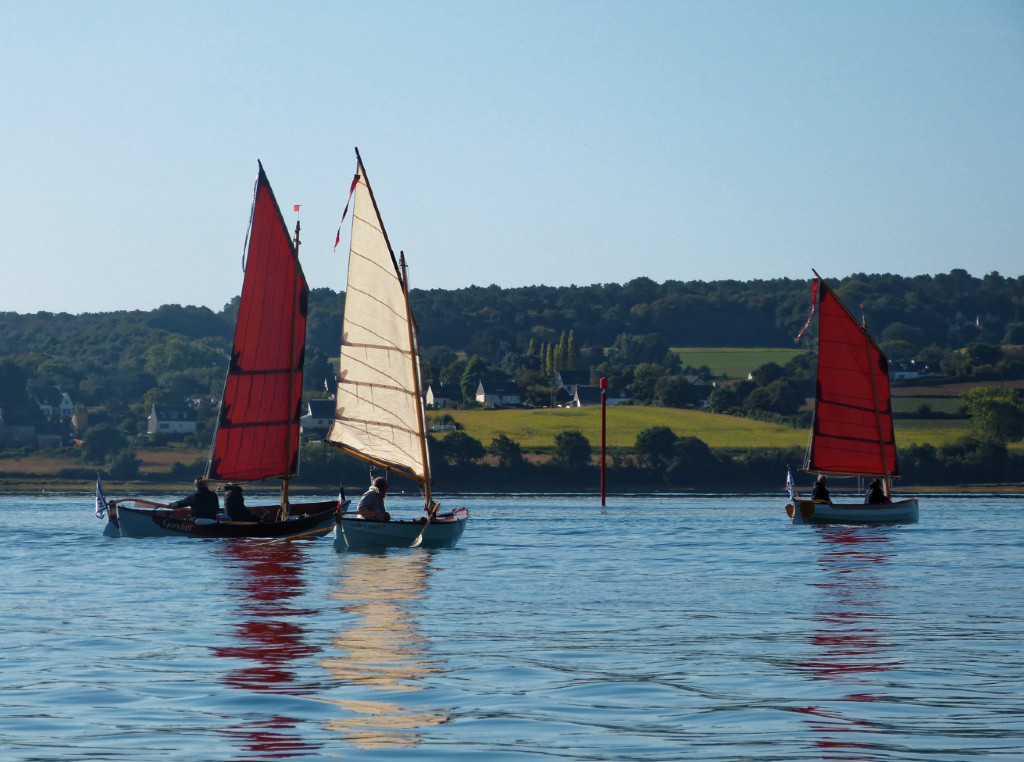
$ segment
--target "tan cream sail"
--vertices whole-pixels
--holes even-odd
[[[361,161],[357,165],[358,179],[354,187],[350,246],[335,417],[327,437],[329,443],[348,453],[429,485],[429,464],[425,447],[424,414],[420,392],[419,363],[413,322],[408,303],[405,275],[392,251]]]

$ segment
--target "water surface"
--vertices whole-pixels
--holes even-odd
[[[311,759],[906,760],[1022,759],[1024,744],[1024,497],[922,496],[920,524],[900,527],[793,527],[778,496],[611,497],[606,508],[589,498],[521,496],[451,498],[472,512],[462,543],[454,550],[401,549],[378,554],[335,552],[328,540],[271,545],[255,541],[103,538],[88,495],[0,496],[7,538],[0,553],[0,758],[18,760]],[[399,496],[388,501],[393,515],[415,515],[414,502]]]

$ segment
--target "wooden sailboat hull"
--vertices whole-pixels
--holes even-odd
[[[786,506],[787,513],[792,519],[793,524],[902,524],[918,522],[918,498],[911,498],[887,504],[831,504],[806,500],[795,500]]]
[[[424,536],[419,547],[430,548],[452,548],[456,546],[464,531],[468,518],[468,511],[461,507],[450,514],[439,515],[432,520],[425,530],[423,521],[398,521],[380,522],[361,519],[354,516],[339,516],[335,524],[334,537],[334,550],[369,550],[393,547],[410,547],[422,531]]]
[[[216,521],[192,518],[190,509],[172,509],[164,507],[149,507],[129,506],[123,503],[116,505],[115,521],[121,537],[147,537],[180,536],[207,538],[270,538],[287,537],[305,532],[314,532],[319,529],[327,530],[333,523],[337,507],[337,500],[291,505],[289,518],[285,521],[250,522]],[[272,514],[278,510],[278,506],[268,506],[267,511]],[[259,512],[259,507],[250,509]]]

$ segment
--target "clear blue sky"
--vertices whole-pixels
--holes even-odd
[[[1024,274],[1024,4],[1018,0],[584,2],[527,0],[446,2],[0,2],[0,272],[0,311],[89,312],[197,303],[218,310],[240,291],[242,250],[259,158],[291,225],[293,204],[302,204],[302,260],[311,286],[342,290],[348,246],[331,249],[359,146],[393,244],[407,252],[413,288],[623,283],[634,278],[704,280],[823,276],[836,279],[855,272]]]

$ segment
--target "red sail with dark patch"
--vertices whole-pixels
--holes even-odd
[[[859,323],[824,282],[820,280],[817,388],[811,443],[803,469],[819,473],[870,475],[895,477],[899,475],[898,459],[895,445],[887,358]]]
[[[300,413],[308,288],[291,237],[261,164],[254,202],[244,278],[230,364],[207,477],[223,481],[248,481],[272,478],[291,478],[297,475]]]

